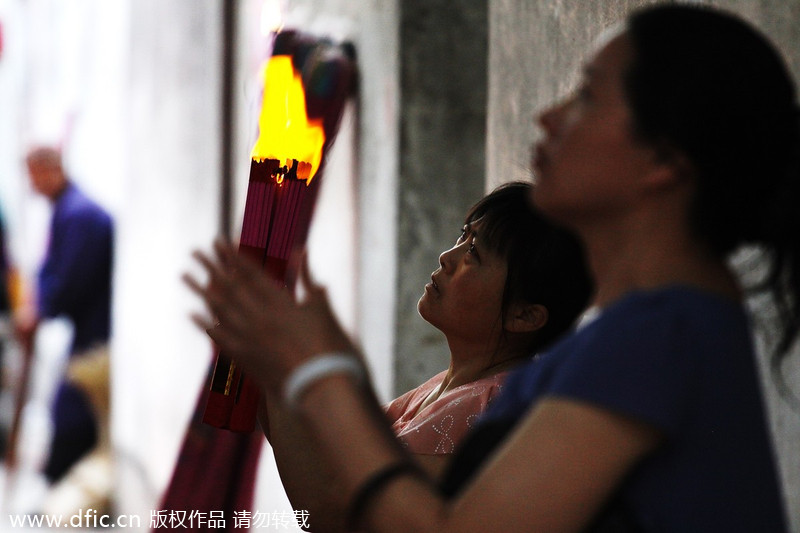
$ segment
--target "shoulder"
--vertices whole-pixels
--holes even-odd
[[[466,396],[481,404],[487,404],[503,390],[509,371],[504,371],[475,381],[464,385],[453,391],[460,395]]]
[[[635,323],[651,321],[654,317],[675,316],[691,316],[710,311],[731,310],[741,310],[741,306],[736,302],[706,291],[687,286],[675,285],[652,290],[633,291],[610,306],[601,316],[604,320],[597,320],[596,323],[607,324],[613,324],[623,318],[627,322],[633,321]]]
[[[748,320],[742,305],[702,291],[684,287],[668,287],[663,289],[631,293],[602,312],[598,317],[555,345],[547,352],[509,377],[505,390],[494,410],[498,417],[518,413],[538,398],[548,395],[572,397],[625,412],[641,413],[650,408],[658,412],[670,410],[678,412],[693,401],[697,391],[721,380],[720,374],[736,373],[737,377],[725,376],[729,380],[745,378],[753,362],[754,355]]]
[[[441,371],[422,384],[408,391],[390,402],[383,407],[391,422],[397,420],[405,415],[412,406],[420,402],[436,387],[441,383],[447,371]]]
[[[109,216],[105,209],[89,196],[79,187],[73,183],[69,183],[67,187],[58,201],[58,205],[63,207],[64,209],[73,214],[90,214],[104,218]]]
[[[445,393],[427,407],[420,417],[420,423],[432,420],[450,418],[463,421],[471,426],[476,418],[485,411],[489,403],[500,393],[503,388],[507,372],[503,372],[498,374],[462,385]]]
[[[413,453],[434,455],[450,454],[464,437],[474,426],[480,416],[500,390],[506,373],[500,374],[468,383],[449,391],[427,406],[401,428],[396,424],[394,428],[397,435],[407,448]],[[417,402],[407,404],[411,408]]]
[[[70,183],[56,203],[54,217],[61,223],[87,224],[97,229],[104,228],[111,229],[113,223],[111,217],[107,211],[96,202],[89,197],[78,187],[74,184]]]
[[[588,325],[554,350],[550,373],[542,379],[541,393],[580,399],[641,418],[666,430],[676,430],[680,419],[708,388],[728,386],[738,380],[747,379],[754,357],[749,325],[743,306],[736,302],[691,288],[670,287],[665,289],[631,294],[607,310],[594,322]]]
[[[740,344],[749,337],[747,333],[749,323],[743,306],[738,302],[697,289],[680,286],[673,286],[651,291],[642,291],[631,293],[603,312],[601,316],[574,335],[567,343],[571,350],[591,347],[591,353],[619,352],[631,350],[653,352],[668,352],[675,354],[697,351],[710,345],[734,342]]]

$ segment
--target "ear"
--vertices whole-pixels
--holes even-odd
[[[671,187],[677,184],[683,183],[694,174],[694,168],[691,162],[683,152],[668,145],[664,145],[654,148],[652,167],[647,176],[646,182],[649,187],[658,189],[667,187]]]
[[[505,330],[514,333],[527,333],[539,330],[547,324],[549,316],[548,311],[545,306],[538,304],[515,304],[510,307],[507,314],[504,325]]]

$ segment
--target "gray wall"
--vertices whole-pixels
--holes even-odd
[[[487,188],[505,179],[529,177],[530,146],[540,134],[534,122],[535,113],[572,88],[586,53],[591,51],[594,38],[611,24],[624,18],[624,13],[632,7],[648,3],[640,0],[609,0],[601,2],[588,2],[581,0],[495,0],[490,3],[489,74],[487,145],[487,166],[498,171],[487,176]],[[792,404],[787,395],[780,393],[764,356],[762,360],[763,379],[774,436],[793,522],[792,531],[800,533],[800,406]],[[783,51],[797,80],[800,65],[800,0],[720,0],[709,3],[735,11],[765,30]],[[796,395],[800,395],[800,353],[796,350],[784,366],[784,376]],[[769,315],[768,303],[753,301],[756,316]]]
[[[401,130],[400,153],[400,176],[398,184],[397,313],[395,353],[395,393],[405,392],[447,367],[449,352],[441,334],[417,315],[416,304],[431,273],[437,268],[439,253],[450,247],[457,237],[466,211],[483,193],[485,168],[486,58],[488,27],[486,0],[403,0],[400,5]]]
[[[487,178],[487,187],[512,179],[530,179],[529,163],[531,146],[538,134],[535,124],[536,113],[546,105],[569,91],[576,82],[585,55],[591,51],[591,45],[603,29],[620,19],[620,14],[629,8],[647,3],[641,0],[616,0],[597,2],[577,0],[542,1],[534,0],[493,0],[490,7],[489,79],[487,136],[487,166],[498,170]]]

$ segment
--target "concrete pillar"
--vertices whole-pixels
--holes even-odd
[[[416,386],[447,367],[449,352],[443,336],[418,316],[416,304],[430,275],[438,266],[438,254],[452,245],[459,233],[467,208],[483,194],[485,169],[486,66],[488,21],[486,0],[404,0],[401,4],[400,43],[401,105],[400,179],[398,183],[399,220],[397,256],[397,317],[395,349],[395,392],[399,394]]]

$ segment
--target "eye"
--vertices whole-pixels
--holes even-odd
[[[462,227],[460,235],[457,240],[457,244],[458,242],[459,244],[465,240],[468,235],[469,231],[469,227],[466,225]]]
[[[475,244],[473,243],[475,242],[471,243],[468,249],[467,253],[475,255],[477,255],[477,250]]]

